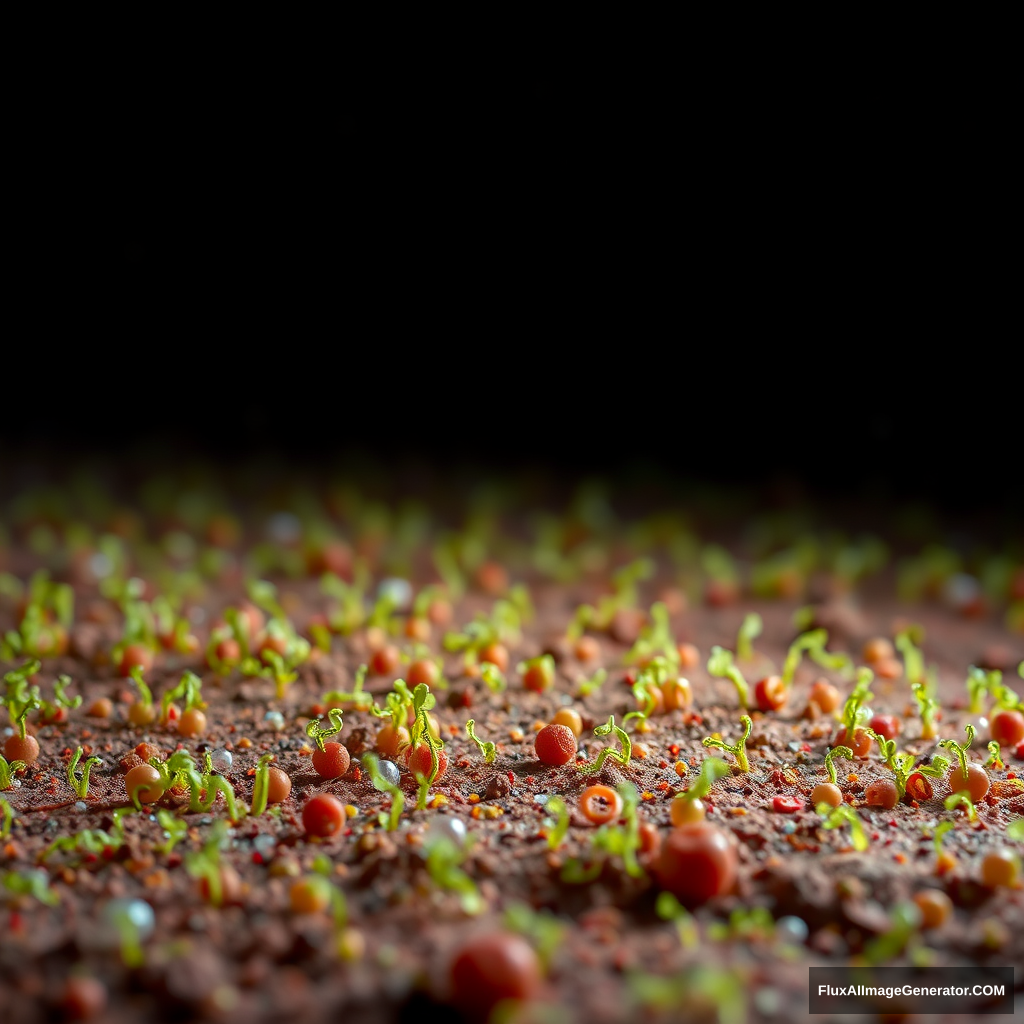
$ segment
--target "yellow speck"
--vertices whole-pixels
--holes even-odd
[[[353,818],[357,816],[359,812],[357,807],[351,804],[345,805],[345,810],[347,818]]]
[[[448,802],[447,798],[442,794],[438,793],[433,796],[428,805],[430,808],[435,808],[446,805]]]
[[[473,806],[471,813],[471,817],[476,820],[493,820],[504,814],[503,808],[492,805],[481,805]]]
[[[674,769],[676,773],[679,777],[685,777],[688,773],[689,769],[686,763],[682,760],[675,762]]]
[[[728,813],[734,816],[744,816],[748,813],[746,808],[740,807],[730,807]]]
[[[653,731],[653,728],[647,720],[641,720],[636,726],[636,732],[648,733]]]
[[[645,801],[649,801],[654,799],[654,794],[649,791],[644,791],[642,795],[641,794],[641,799]]]
[[[252,747],[252,741],[247,737],[242,737],[237,741],[237,746],[244,749],[248,749]]]
[[[307,757],[310,756],[312,752],[312,748],[305,744],[298,750],[299,756]]]
[[[480,798],[479,794],[475,793],[471,793],[468,797],[469,802],[475,804],[479,802]]]
[[[524,739],[524,734],[522,729],[517,727],[510,729],[509,734],[510,739],[512,742],[521,743]]]
[[[648,748],[643,744],[634,744],[632,748],[632,754],[639,759],[646,759],[649,754]]]
[[[545,723],[538,721],[534,721],[531,727],[534,732],[538,732],[545,728]]]

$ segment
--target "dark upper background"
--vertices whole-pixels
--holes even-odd
[[[38,223],[25,274],[40,296],[26,343],[6,357],[0,452],[7,463],[72,464],[90,454],[172,461],[195,455],[226,463],[274,452],[288,465],[320,466],[356,450],[379,464],[476,465],[488,470],[543,467],[562,477],[595,472],[743,484],[880,503],[912,498],[949,512],[1023,508],[1018,384],[1000,347],[1006,327],[991,310],[1006,282],[997,272],[983,284],[948,250],[948,220],[938,225],[892,156],[903,135],[849,97],[837,97],[830,114],[859,145],[821,136],[814,165],[792,159],[813,112],[751,94],[733,105],[728,126],[705,103],[679,105],[609,74],[587,82],[533,64],[509,75],[347,91],[339,102],[306,104],[302,90],[224,88],[205,100],[163,85],[112,80],[80,99],[70,93],[56,111],[68,159],[45,180],[55,209]],[[841,158],[852,178],[834,178],[831,161]]]

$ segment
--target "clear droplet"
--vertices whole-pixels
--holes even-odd
[[[382,776],[389,783],[393,785],[398,785],[400,780],[400,770],[397,764],[388,760],[380,760],[378,766]]]
[[[276,732],[284,731],[285,723],[284,717],[280,711],[273,710],[265,713],[264,721],[269,729]]]
[[[221,774],[225,774],[230,771],[233,763],[233,757],[232,753],[224,748],[216,748],[211,753],[211,763],[214,771]]]

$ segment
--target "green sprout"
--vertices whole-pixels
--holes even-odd
[[[623,726],[632,719],[638,719],[637,724],[640,731],[646,729],[645,723],[657,706],[657,699],[653,690],[668,677],[670,664],[666,658],[659,656],[652,659],[651,663],[639,673],[633,687],[633,693],[638,700],[643,702],[643,709],[626,714],[623,719]]]
[[[995,699],[995,703],[992,710],[1009,710],[1024,711],[1024,701],[1021,700],[1013,689],[999,682],[991,688],[992,695]]]
[[[378,821],[390,831],[397,829],[404,806],[404,797],[400,787],[386,779],[380,771],[378,757],[372,752],[366,752],[362,758],[362,764],[370,776],[374,788],[379,792],[389,794],[392,799],[390,814],[380,813]]]
[[[506,908],[503,918],[505,926],[510,930],[526,937],[533,943],[543,966],[547,969],[554,954],[564,942],[566,928],[549,911],[537,912],[524,903],[512,903]]]
[[[167,722],[170,705],[176,699],[182,698],[184,702],[184,710],[197,709],[204,709],[206,705],[202,698],[202,680],[193,672],[186,670],[178,684],[165,693],[161,702],[161,722]]]
[[[736,650],[736,658],[741,661],[748,662],[752,661],[754,656],[753,640],[760,636],[763,630],[763,624],[761,616],[756,613],[749,613],[744,618],[737,633]]]
[[[274,650],[268,649],[262,652],[263,660],[268,663],[272,673],[276,689],[276,696],[279,701],[284,698],[287,686],[298,678],[298,674],[290,668],[288,663],[284,657]]]
[[[796,670],[803,654],[807,651],[824,647],[828,637],[827,631],[821,628],[801,633],[789,646],[783,665],[781,676],[785,689],[789,689],[792,685]]]
[[[816,810],[824,818],[823,827],[830,830],[849,825],[851,829],[851,841],[855,850],[862,852],[868,849],[869,844],[860,819],[852,807],[844,803],[834,808],[827,803],[823,802],[817,805]]]
[[[745,1024],[747,1018],[745,994],[747,987],[743,979],[735,970],[703,966],[692,968],[671,978],[637,972],[629,974],[628,985],[632,1000],[650,1010],[676,1014],[681,1006],[698,1006],[701,1016],[711,1020],[708,1008],[713,1008],[718,1024]]]
[[[698,778],[694,783],[683,792],[677,795],[676,799],[694,800],[703,799],[709,794],[715,782],[731,774],[731,770],[724,760],[714,757],[708,757],[703,760]]]
[[[993,740],[986,745],[990,755],[985,763],[985,767],[991,767],[1000,770],[1005,769],[1005,764],[1002,759],[1000,746],[997,741]]]
[[[493,693],[501,693],[507,688],[507,682],[503,673],[497,666],[489,662],[482,662],[480,665],[480,675],[485,683]]]
[[[828,670],[841,673],[844,677],[848,677],[854,669],[854,664],[849,655],[843,652],[829,652],[824,648],[827,641],[827,631],[821,630],[824,635],[822,641],[808,648],[808,654],[815,663]]]
[[[638,878],[644,874],[636,856],[640,846],[638,808],[639,797],[636,787],[629,783],[625,783],[616,788],[623,801],[623,810],[620,816],[620,823],[602,825],[594,834],[591,844],[596,856],[586,862],[575,859],[569,861],[563,866],[560,876],[563,881],[570,884],[584,884],[595,880],[600,874],[606,861],[615,856],[622,858],[624,869],[631,877]]]
[[[556,850],[562,843],[568,831],[570,820],[568,809],[564,801],[558,797],[550,797],[544,807],[555,819],[546,819],[550,823],[547,835],[547,842],[549,849]]]
[[[942,851],[942,847],[946,834],[955,828],[954,822],[948,820],[939,823],[935,829],[933,836],[933,848],[937,859],[941,857]]]
[[[180,654],[187,654],[193,651],[197,642],[196,638],[190,634],[190,625],[188,619],[175,615],[175,607],[170,598],[162,594],[155,597],[151,604],[151,609],[155,619],[157,635],[163,638],[171,637],[170,646]]]
[[[475,734],[475,719],[469,719],[466,724],[466,730],[469,737],[478,747],[484,757],[486,763],[492,763],[496,758],[496,746],[494,742],[488,741],[484,742],[477,738]]]
[[[2,886],[10,892],[16,894],[30,895],[45,906],[55,906],[59,901],[59,894],[49,886],[49,878],[46,871],[39,869],[24,871],[10,871],[2,876]]]
[[[592,605],[584,604],[578,607],[574,613],[566,630],[566,639],[571,642],[575,642],[583,636],[587,628],[593,623],[596,613]]]
[[[419,787],[416,809],[421,810],[426,809],[426,800],[430,787],[437,776],[440,767],[439,754],[442,748],[442,742],[433,736],[430,730],[428,712],[436,703],[436,698],[425,684],[421,683],[416,686],[413,692],[413,710],[415,717],[410,733],[411,746],[414,751],[421,741],[427,743],[431,758],[431,770],[428,776],[417,772]]]
[[[342,719],[343,711],[338,708],[331,708],[328,712],[330,727],[323,727],[318,719],[311,719],[307,724],[305,731],[307,736],[311,738],[321,752],[325,751],[325,740],[341,732],[343,725]]]
[[[257,817],[263,814],[267,808],[269,789],[269,767],[275,756],[268,752],[259,758],[255,771],[253,792],[251,809],[250,813]]]
[[[332,917],[335,930],[339,935],[338,947],[340,953],[344,943],[344,937],[342,933],[348,923],[348,908],[343,892],[336,886],[330,883],[329,879],[333,869],[333,865],[330,859],[322,854],[316,857],[312,864],[312,870],[316,873],[307,880],[315,888],[327,896],[331,907]]]
[[[2,811],[2,819],[0,819],[0,839],[7,839],[10,835],[12,825],[14,818],[13,809],[9,802],[0,796],[0,811]]]
[[[849,760],[853,759],[854,755],[852,749],[847,746],[836,746],[827,751],[825,758],[825,767],[829,781],[833,785],[837,785],[837,773],[834,764],[834,758],[839,757]]]
[[[60,715],[61,709],[72,710],[80,706],[84,700],[81,695],[71,698],[67,697],[66,688],[72,681],[70,676],[62,674],[54,681],[54,699],[52,703],[41,698],[40,709],[45,720],[50,721],[56,720]]]
[[[1002,672],[996,670],[987,672],[975,666],[970,666],[966,683],[970,698],[970,714],[981,714],[983,710],[983,702],[986,695],[1001,691]]]
[[[6,694],[3,703],[7,706],[11,723],[17,728],[21,739],[26,738],[26,719],[29,712],[41,706],[38,686],[29,687],[28,679],[41,669],[41,664],[36,658],[28,661],[19,668],[5,673]]]
[[[337,690],[331,691],[325,694],[322,701],[323,705],[338,704],[352,704],[355,710],[371,710],[374,703],[372,695],[362,689],[369,669],[367,664],[361,664],[356,671],[352,691],[346,692]]]
[[[611,747],[606,747],[602,749],[594,763],[581,762],[577,763],[578,770],[585,773],[596,773],[602,769],[606,760],[610,758],[616,761],[624,767],[628,767],[631,759],[632,751],[631,739],[626,732],[615,724],[614,715],[610,715],[607,723],[602,726],[595,727],[594,734],[602,737],[614,733],[621,743],[622,751],[618,751]]]
[[[771,938],[775,931],[775,921],[770,911],[764,906],[738,907],[732,911],[728,922],[713,922],[708,929],[708,936],[716,941],[741,940],[766,940]]]
[[[157,810],[157,816],[158,822],[166,834],[165,842],[157,849],[165,856],[169,856],[175,845],[185,837],[188,829],[188,823],[183,819],[175,816],[172,812],[162,808]]]
[[[83,749],[80,745],[73,755],[67,767],[67,775],[69,783],[81,800],[85,800],[88,794],[91,768],[102,763],[102,758],[95,756],[91,756],[84,762],[81,779],[76,774],[76,769],[83,753]]]
[[[653,575],[655,570],[655,563],[650,558],[640,558],[613,572],[612,580],[614,593],[601,599],[591,624],[598,629],[607,629],[616,613],[621,609],[635,608],[638,602],[637,584]]]
[[[747,715],[743,715],[740,720],[744,730],[739,740],[734,744],[728,744],[718,736],[705,737],[702,741],[703,745],[708,748],[716,748],[733,754],[741,771],[747,773],[750,769],[749,762],[746,751],[746,742],[752,730],[752,719]]]
[[[14,774],[27,767],[26,762],[19,760],[9,761],[0,753],[0,792],[12,788]]]
[[[972,744],[976,734],[973,724],[968,723],[965,727],[965,731],[967,736],[967,742],[962,745],[955,740],[951,739],[947,739],[939,741],[938,746],[943,747],[953,751],[959,762],[962,776],[965,781],[968,779],[968,770],[967,751]]]
[[[676,669],[680,663],[678,647],[671,633],[668,607],[662,602],[656,602],[650,608],[650,622],[643,627],[637,640],[625,657],[626,664],[631,664],[642,660],[649,659],[656,655],[668,660]]]
[[[977,818],[977,812],[974,804],[970,797],[968,791],[964,790],[949,795],[944,801],[944,805],[945,809],[951,811],[961,806],[965,809],[969,821],[973,823]]]
[[[468,851],[464,845],[458,845],[450,836],[441,835],[427,841],[426,847],[426,868],[434,882],[444,889],[459,893],[463,911],[469,915],[479,914],[485,907],[484,901],[472,879],[460,867],[467,857]]]
[[[579,697],[584,698],[599,690],[607,678],[608,674],[604,668],[600,668],[589,678],[581,682],[579,688]]]
[[[736,688],[740,707],[745,710],[749,703],[749,687],[741,672],[735,664],[732,652],[719,646],[715,645],[711,650],[707,665],[707,671],[712,676],[731,679]]]
[[[914,903],[899,903],[892,909],[892,928],[871,941],[865,946],[864,955],[869,964],[884,964],[893,962],[917,935],[921,924],[921,912]]]
[[[227,779],[213,771],[211,755],[207,752],[204,756],[205,764],[201,779],[201,788],[207,793],[199,809],[206,811],[211,809],[219,793],[223,795],[228,808],[229,817],[232,822],[240,821],[246,812],[245,804],[239,805],[236,801],[233,788]],[[194,786],[194,778],[189,781],[190,786]]]
[[[57,839],[38,855],[38,862],[43,863],[55,852],[76,852],[80,854],[98,856],[102,855],[109,856],[116,852],[123,844],[123,832],[118,821],[112,833],[97,829],[85,829],[75,834]]]
[[[1018,818],[1007,824],[1006,833],[1008,837],[1016,841],[1020,841],[1024,842],[1024,818]]]
[[[335,599],[337,604],[328,614],[330,629],[343,635],[349,635],[365,623],[365,592],[369,582],[369,572],[367,566],[361,560],[356,562],[353,584],[347,583],[332,573],[325,573],[321,578],[321,589],[324,594]]]
[[[675,922],[680,942],[685,949],[694,949],[699,943],[699,932],[696,920],[679,902],[673,894],[667,891],[662,891],[657,898],[655,907],[657,915],[663,920]]]
[[[921,738],[928,740],[936,738],[935,714],[940,709],[940,703],[934,695],[934,681],[930,679],[926,682],[911,683],[912,691],[918,706],[918,710],[922,723],[922,729]]]
[[[845,738],[852,742],[857,732],[861,731],[872,716],[871,708],[865,706],[865,702],[874,696],[868,688],[873,676],[872,670],[863,666],[857,670],[858,681],[844,705],[841,719],[845,730]]]
[[[936,755],[932,760],[932,764],[914,767],[912,754],[904,753],[893,755],[891,763],[887,762],[894,774],[899,798],[903,799],[909,779],[915,773],[934,778],[943,778],[948,770],[950,762],[946,758]]]
[[[894,639],[896,648],[903,654],[906,678],[913,684],[924,680],[924,659],[920,648],[916,646],[912,637],[912,629],[908,628],[899,632]]]
[[[200,850],[188,853],[185,858],[185,867],[190,876],[201,880],[205,879],[208,888],[210,902],[216,907],[222,906],[223,890],[220,859],[221,845],[227,836],[227,823],[219,819],[214,824],[207,841]]]

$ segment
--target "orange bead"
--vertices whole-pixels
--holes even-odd
[[[592,785],[583,791],[579,799],[580,810],[589,822],[600,825],[616,820],[622,810],[623,804],[620,796],[616,791],[605,785]]]

